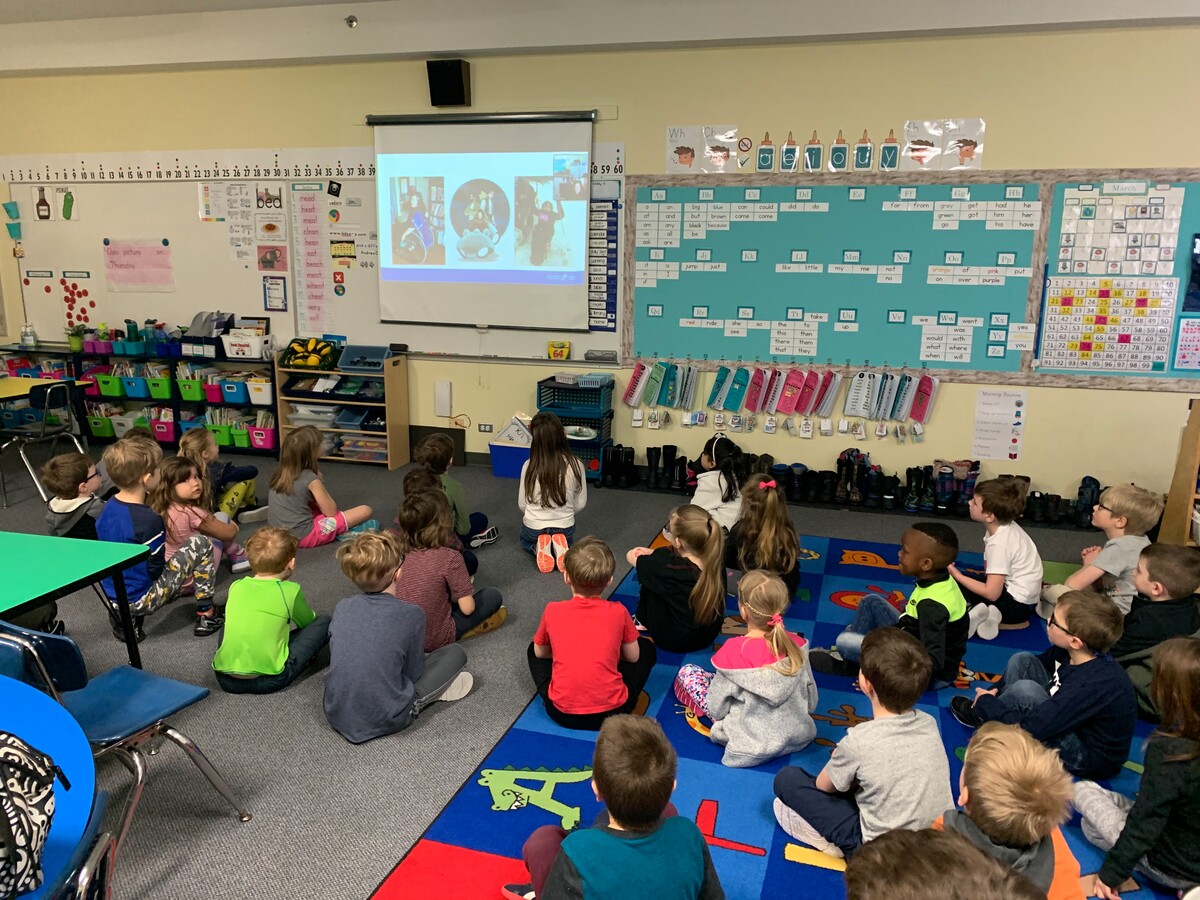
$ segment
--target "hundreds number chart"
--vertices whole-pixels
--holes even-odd
[[[1162,378],[1199,368],[1193,343],[1194,319],[1180,319],[1181,275],[1185,280],[1190,272],[1190,253],[1180,253],[1181,234],[1186,245],[1200,225],[1194,185],[1157,183],[1146,179],[1056,184],[1048,241],[1047,277],[1039,351],[1039,371],[1069,371],[1077,374],[1126,373]]]
[[[1021,370],[1021,352],[1032,348],[1028,313],[1034,240],[1042,219],[1037,183],[907,184],[863,185],[640,186],[634,196],[633,348],[635,356],[786,361],[806,357],[858,364],[927,365],[936,369],[1012,372]]]

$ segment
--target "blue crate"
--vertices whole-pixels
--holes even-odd
[[[383,372],[385,360],[393,356],[389,347],[369,345],[355,345],[347,344],[341,352],[337,367],[340,371],[356,373],[379,374]]]
[[[611,410],[612,404],[613,384],[600,387],[589,387],[559,383],[551,377],[538,382],[537,401],[539,411],[551,411],[560,416],[587,417],[598,419]]]
[[[592,442],[571,442],[574,455],[578,457],[583,464],[586,481],[599,481],[603,474],[603,454],[605,447],[613,446],[611,440]]]
[[[124,386],[126,396],[132,398],[148,398],[150,395],[148,383],[146,377],[122,377],[121,380]]]
[[[530,450],[528,446],[497,443],[489,443],[489,448],[493,474],[496,477],[516,479],[520,477],[522,467],[530,459]]]
[[[341,407],[334,417],[333,424],[336,428],[351,430],[363,430],[363,424],[371,412],[370,408],[352,407]]]
[[[248,404],[250,401],[248,388],[246,383],[242,381],[219,381],[222,389],[222,398],[225,403],[233,403]]]
[[[614,378],[612,374],[606,373],[588,373],[588,374],[577,376],[575,383],[577,387],[594,388],[600,388],[606,386],[613,386],[614,382]]]

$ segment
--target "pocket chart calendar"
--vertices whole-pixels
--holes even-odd
[[[1033,349],[1033,327],[1026,319],[1035,272],[1034,248],[1042,217],[1038,182],[1002,183],[747,184],[680,186],[640,186],[635,190],[634,355],[641,356],[775,361],[806,360],[917,366],[923,363],[934,369],[1015,373],[1022,369],[1022,351]]]

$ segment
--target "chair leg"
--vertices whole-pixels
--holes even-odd
[[[116,847],[119,852],[130,826],[146,781],[147,769],[145,757],[138,749],[115,746],[109,748],[134,776],[134,782],[127,796],[123,812],[119,820],[120,824],[116,839]]]
[[[240,821],[247,822],[252,818],[252,814],[239,803],[228,784],[212,765],[196,744],[188,737],[169,725],[165,725],[162,733],[184,750],[192,761],[213,786],[238,812]]]
[[[20,442],[18,445],[18,452],[33,482],[41,497],[43,502],[47,502],[50,498],[40,480],[35,469],[25,451],[26,442]]]

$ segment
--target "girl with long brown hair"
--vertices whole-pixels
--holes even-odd
[[[163,518],[166,538],[165,559],[169,560],[196,533],[207,537],[213,545],[214,569],[218,567],[223,555],[229,559],[233,572],[238,573],[249,570],[250,564],[244,548],[235,541],[240,528],[223,513],[212,514],[203,504],[203,480],[199,467],[187,457],[179,456],[164,461],[158,484],[149,497],[149,505]]]
[[[351,531],[377,531],[380,526],[372,517],[371,506],[361,505],[342,511],[326,489],[320,476],[318,463],[324,439],[320,431],[313,426],[303,426],[286,434],[281,443],[279,465],[270,481],[269,526],[282,528],[296,536],[300,548],[310,548],[324,545]]]
[[[573,539],[576,513],[587,505],[587,492],[585,475],[581,462],[571,451],[561,420],[553,412],[539,412],[532,420],[530,458],[521,469],[518,505],[523,514],[520,543],[525,551],[535,555],[539,570],[543,572],[562,571],[563,558]]]
[[[669,545],[653,549],[646,547],[632,548],[626,558],[636,569],[641,589],[637,617],[661,649],[684,653],[709,648],[720,631],[725,613],[726,575],[724,564],[724,530],[706,510],[691,504],[676,507],[670,515],[665,535],[669,534]]]
[[[799,541],[796,529],[791,520],[782,486],[768,474],[754,473],[744,481],[741,493],[741,518],[731,529],[726,541],[725,556],[725,567],[746,572],[757,568],[781,577],[790,597],[794,596],[799,584],[800,572],[798,562]]]

